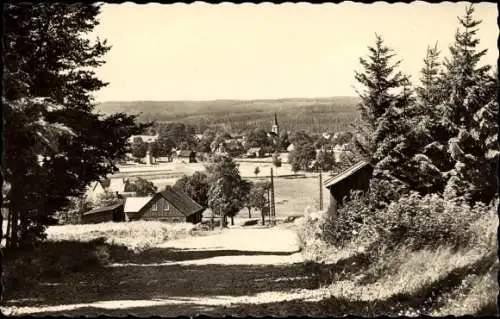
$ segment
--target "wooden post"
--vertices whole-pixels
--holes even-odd
[[[319,184],[320,204],[320,210],[323,210],[323,193],[322,176],[322,171],[320,168],[319,177]]]

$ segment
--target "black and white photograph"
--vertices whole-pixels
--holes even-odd
[[[498,10],[496,2],[326,3],[205,3],[7,2],[3,4],[2,60],[2,185],[0,246],[1,270],[0,312],[7,317],[42,316],[96,317],[153,316],[313,316],[498,316],[499,153]]]

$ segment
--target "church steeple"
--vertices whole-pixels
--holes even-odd
[[[277,115],[275,112],[274,117],[274,125],[272,127],[272,132],[276,134],[277,135],[279,135],[279,127],[277,119]]]

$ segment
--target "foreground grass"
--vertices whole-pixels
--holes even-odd
[[[103,267],[118,258],[129,258],[166,241],[204,234],[206,231],[199,230],[196,225],[186,223],[172,224],[153,221],[136,221],[125,223],[115,223],[111,222],[95,224],[50,226],[47,230],[47,240],[29,249],[18,251],[5,251],[4,270],[4,281],[6,285],[6,296],[13,295],[41,282],[64,279],[66,275],[91,272]]]
[[[198,233],[195,225],[188,223],[169,224],[157,221],[134,221],[125,223],[118,223],[110,222],[95,224],[69,225],[64,225],[52,226],[47,229],[47,241],[71,241],[88,242],[100,238],[104,238],[106,243],[120,246],[124,246],[134,251],[141,251],[154,246],[165,241],[182,238],[194,235]]]
[[[345,313],[361,315],[404,315],[408,316],[423,315],[441,316],[452,315],[496,315],[496,298],[498,287],[495,280],[498,269],[496,234],[498,225],[498,217],[490,210],[470,227],[477,236],[474,246],[457,249],[444,245],[435,249],[428,248],[416,250],[406,246],[401,246],[391,249],[386,248],[377,238],[365,238],[359,237],[340,248],[332,246],[321,240],[321,235],[311,224],[324,222],[324,213],[311,214],[298,221],[304,253],[326,293],[323,307],[327,308],[339,303],[346,303],[342,308]]]

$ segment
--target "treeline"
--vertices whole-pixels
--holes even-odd
[[[152,121],[163,122],[180,122],[194,127],[197,133],[201,134],[204,130],[208,128],[232,132],[248,131],[254,128],[259,128],[270,130],[276,112],[281,130],[287,130],[292,132],[303,130],[314,133],[329,131],[344,131],[350,129],[350,125],[354,120],[359,118],[359,113],[356,108],[359,99],[350,97],[339,97],[328,99],[286,99],[280,100],[232,101],[180,102],[111,102],[100,104],[98,107],[101,112],[105,113],[118,111],[130,114],[138,114],[138,120],[146,122]]]

